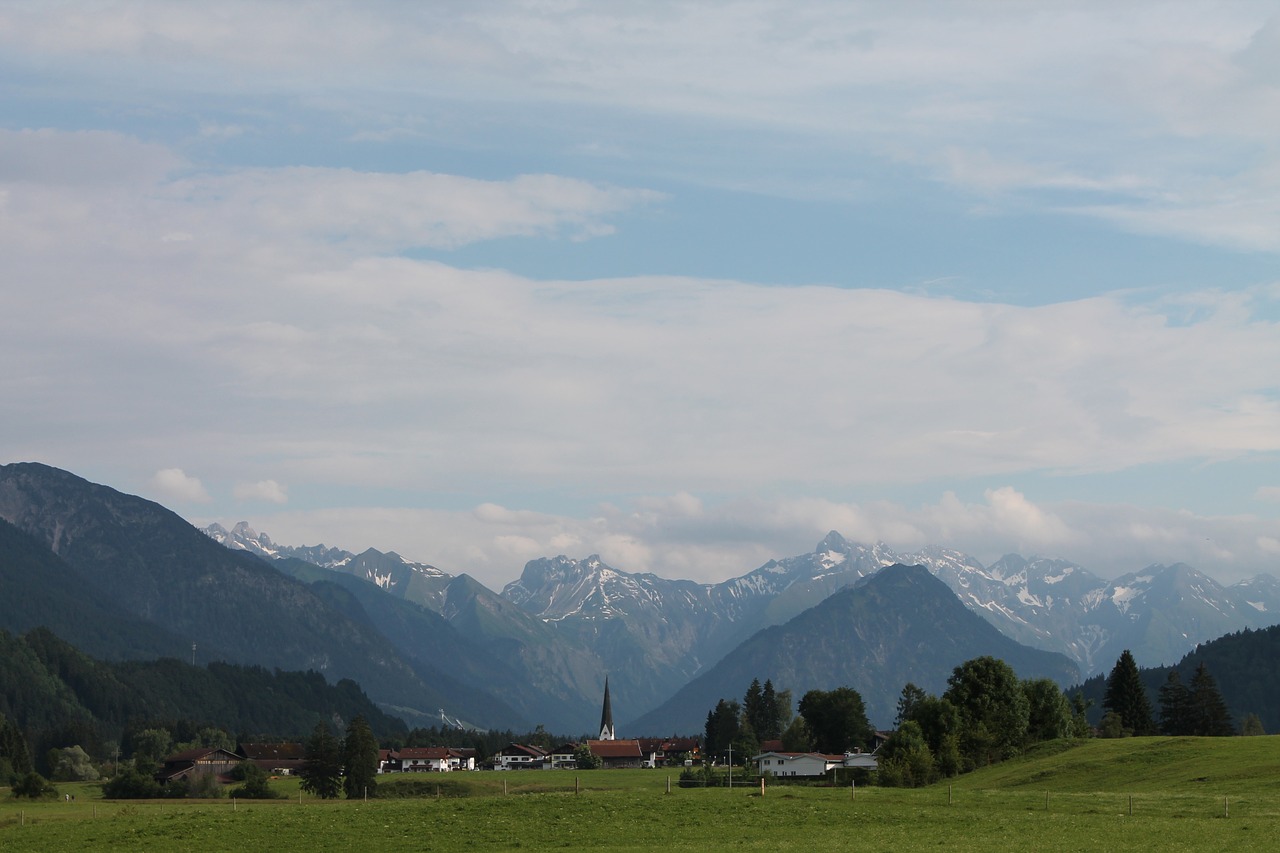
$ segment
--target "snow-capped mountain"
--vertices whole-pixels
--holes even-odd
[[[1109,669],[1123,649],[1130,649],[1143,666],[1175,661],[1198,644],[1239,629],[1280,623],[1280,581],[1266,574],[1227,588],[1186,565],[1154,566],[1108,582],[1076,564],[1061,560],[1009,554],[987,566],[965,553],[936,546],[902,554],[881,543],[859,545],[832,531],[809,553],[773,560],[744,575],[712,585],[664,578],[652,573],[631,573],[608,565],[596,554],[580,560],[563,555],[530,561],[518,579],[496,594],[468,578],[466,584],[434,567],[370,549],[359,555],[333,548],[281,546],[242,522],[229,531],[213,524],[205,531],[225,544],[275,559],[300,559],[360,577],[395,595],[437,611],[484,647],[523,660],[526,666],[555,676],[563,695],[591,693],[594,682],[606,672],[628,673],[614,688],[614,700],[637,716],[710,667],[759,630],[788,622],[841,590],[891,564],[922,565],[947,585],[967,608],[1022,645],[1067,655],[1085,676]]]
[[[203,529],[205,533],[228,548],[247,551],[270,560],[297,559],[325,568],[345,572],[373,583],[397,596],[437,611],[442,607],[444,590],[453,576],[431,565],[406,560],[394,552],[382,552],[371,548],[359,554],[322,545],[297,547],[278,545],[267,534],[258,532],[242,520],[229,531],[216,522]]]
[[[1142,665],[1157,665],[1176,660],[1199,643],[1239,629],[1280,623],[1280,581],[1266,574],[1227,588],[1186,565],[1156,566],[1107,582],[1080,566],[1061,560],[1010,554],[988,566],[959,551],[934,546],[902,554],[881,543],[866,545],[849,542],[833,530],[811,553],[775,560],[743,576],[716,585],[667,580],[651,574],[635,575],[607,566],[597,556],[580,561],[563,556],[530,562],[521,578],[504,588],[503,595],[544,621],[566,624],[662,618],[672,625],[694,623],[678,635],[700,652],[683,657],[678,668],[691,674],[712,663],[755,630],[781,624],[856,581],[892,563],[924,565],[971,609],[1010,637],[1033,647],[1067,654],[1086,675],[1111,667],[1122,650],[1129,648]]]

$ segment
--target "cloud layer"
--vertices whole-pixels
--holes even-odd
[[[0,394],[6,413],[0,460],[41,459],[210,513],[271,510],[252,521],[280,540],[391,548],[502,584],[531,556],[597,551],[620,567],[712,580],[809,547],[829,529],[907,549],[936,541],[988,559],[1014,548],[1070,557],[1104,574],[1181,558],[1228,577],[1276,567],[1280,552],[1275,516],[1280,425],[1280,21],[1270,4],[1124,3],[957,4],[676,2],[623,8],[585,3],[229,3],[8,4],[0,13],[0,254],[3,258]],[[1009,262],[1017,299],[940,298],[923,285],[857,289],[874,254],[892,268],[978,221],[995,223],[977,253]],[[738,234],[728,199],[764,216],[783,256],[814,245],[848,265],[843,287],[720,272]],[[1195,284],[1128,286],[1109,240],[1151,253],[1198,244],[1224,263]],[[1085,220],[1106,236],[1058,249],[1097,263],[1070,296],[1026,234]],[[896,215],[921,231],[908,246],[876,246],[841,216],[856,207],[868,222]],[[652,275],[691,257],[710,260],[696,274]],[[1253,480],[1223,485],[1222,470],[1248,462]],[[1146,473],[1148,484],[1114,496],[1105,488]],[[954,253],[939,262],[939,276],[967,275]],[[1204,483],[1231,508],[1214,513]]]

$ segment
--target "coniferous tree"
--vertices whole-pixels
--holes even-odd
[[[342,746],[343,786],[348,798],[353,799],[367,795],[374,795],[377,784],[376,777],[379,761],[379,752],[378,743],[364,717],[358,715],[349,723]]]
[[[1136,663],[1130,651],[1126,649],[1122,653],[1108,677],[1103,706],[1105,710],[1114,712],[1119,716],[1122,726],[1137,736],[1151,735],[1156,731],[1150,701],[1140,677]]]
[[[1229,736],[1234,734],[1234,729],[1229,712],[1213,677],[1209,672],[1206,664],[1201,661],[1189,684],[1188,713],[1193,734],[1201,736]]]
[[[33,768],[27,743],[22,731],[15,722],[0,715],[0,784],[8,785],[32,771]]]
[[[1182,682],[1177,668],[1170,668],[1165,684],[1159,689],[1160,717],[1160,730],[1163,735],[1180,736],[1192,734],[1189,703],[1190,693],[1187,687]]]
[[[1265,729],[1258,715],[1251,712],[1245,716],[1241,728],[1241,734],[1244,736],[1260,736],[1266,734]]]
[[[761,741],[768,740],[774,740],[780,738],[783,727],[782,715],[779,703],[779,696],[775,690],[771,680],[767,679],[762,690],[762,707],[760,724],[756,729],[756,734]],[[789,693],[788,695],[788,711],[789,709]]]
[[[716,760],[722,753],[726,753],[731,745],[738,736],[740,724],[740,707],[738,701],[721,699],[713,710],[709,712],[705,728],[704,755],[711,760]]]
[[[751,728],[754,734],[760,732],[767,724],[765,718],[766,714],[764,703],[762,686],[757,677],[751,683],[743,697],[742,710],[743,723]]]
[[[311,736],[305,744],[305,761],[300,773],[302,789],[323,799],[336,799],[342,791],[342,744],[330,731],[326,723],[322,722],[317,724]]]

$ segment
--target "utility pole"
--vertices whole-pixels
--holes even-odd
[[[728,787],[732,789],[732,775],[733,769],[732,752],[733,752],[731,743],[728,749]]]
[[[195,666],[196,664],[196,651],[197,645],[193,640],[192,647],[192,665]]]

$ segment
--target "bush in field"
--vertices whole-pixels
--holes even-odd
[[[33,799],[51,798],[57,796],[57,789],[39,774],[34,771],[30,771],[21,778],[11,789],[12,796],[16,798],[23,797]]]
[[[250,761],[246,761],[239,764],[234,774],[243,783],[230,791],[230,796],[239,799],[279,799],[284,796],[276,792],[270,787],[268,774],[263,769]]]
[[[151,776],[140,772],[135,766],[130,765],[122,767],[121,772],[102,785],[103,796],[108,799],[152,799],[166,796],[165,788],[154,780]]]

